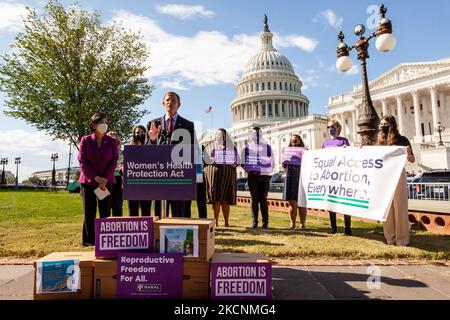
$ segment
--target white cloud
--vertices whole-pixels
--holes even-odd
[[[159,83],[159,86],[163,88],[165,88],[179,90],[183,91],[184,90],[189,90],[189,89],[181,84],[180,81],[174,80],[176,81],[163,81]]]
[[[23,28],[23,18],[27,16],[27,11],[25,5],[19,3],[15,3],[2,1],[0,4],[0,31],[15,32],[20,32]]]
[[[190,37],[172,34],[165,31],[154,21],[144,16],[136,15],[124,10],[116,11],[112,20],[121,21],[123,26],[134,31],[140,31],[144,40],[150,47],[150,57],[148,61],[149,69],[147,75],[158,84],[176,86],[186,89],[191,85],[200,86],[223,84],[235,84],[239,78],[245,63],[258,49],[260,44],[259,35],[238,34],[230,36],[218,31],[201,31]],[[317,45],[317,40],[298,35],[290,35],[284,36],[274,35],[274,45],[280,47],[294,47],[311,53]]]
[[[353,65],[351,69],[349,71],[345,72],[345,74],[350,76],[355,75],[359,73],[359,67],[357,65]]]
[[[196,17],[203,17],[208,18],[214,16],[215,14],[213,11],[207,10],[201,5],[194,5],[172,4],[168,4],[163,6],[161,5],[157,5],[156,8],[157,11],[162,14],[166,14],[184,20],[190,19]]]
[[[343,17],[338,17],[334,11],[330,9],[321,12],[317,14],[315,18],[312,21],[317,22],[321,21],[326,23],[330,26],[336,29],[340,28],[342,25],[344,20]]]
[[[290,35],[286,36],[281,36],[275,33],[274,38],[274,43],[275,47],[296,47],[305,51],[309,52],[313,52],[318,44],[318,41],[314,39],[303,36]]]
[[[303,85],[302,89],[304,90],[308,90],[309,87],[316,87],[320,84],[319,83],[320,78],[316,70],[312,69],[310,69],[305,72],[305,76],[301,76],[300,78],[303,83]]]
[[[60,140],[52,140],[52,138],[41,131],[31,132],[17,129],[15,130],[0,131],[0,153],[2,157],[8,157],[9,163],[5,169],[14,173],[17,171],[14,163],[14,157],[21,157],[21,163],[19,166],[19,182],[31,176],[33,172],[41,170],[50,170],[52,165],[50,159],[52,153],[59,153],[59,160],[56,164],[57,168],[67,167],[69,144]],[[77,167],[79,162],[76,159],[77,153],[75,152],[72,162]]]

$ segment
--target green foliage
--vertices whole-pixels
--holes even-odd
[[[39,183],[40,181],[40,179],[34,176],[32,176],[22,182],[24,184],[31,184],[35,185]]]
[[[8,176],[8,174],[5,176],[6,184],[15,184],[15,176],[13,174],[9,174]]]
[[[148,48],[141,40],[141,36],[124,30],[117,24],[102,24],[98,12],[90,13],[80,9],[78,13],[65,9],[59,2],[51,0],[45,7],[45,12],[39,16],[34,9],[28,8],[29,12],[24,21],[25,31],[17,35],[13,48],[12,53],[3,55],[0,67],[0,88],[9,95],[6,103],[9,108],[4,114],[21,119],[58,139],[69,140],[77,147],[82,136],[90,132],[89,119],[97,110],[107,114],[110,129],[125,137],[129,135],[133,125],[141,119],[147,112],[138,108],[150,95],[153,88],[143,74],[148,68],[145,64],[149,54]]]

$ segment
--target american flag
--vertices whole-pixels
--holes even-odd
[[[205,109],[205,113],[209,113],[212,112],[212,106],[209,106],[209,107]]]

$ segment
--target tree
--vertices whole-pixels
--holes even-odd
[[[27,179],[23,181],[22,180],[22,184],[30,184],[35,185],[39,184],[40,180],[40,179],[34,176],[32,176]]]
[[[15,176],[11,173],[7,173],[5,178],[6,182],[6,184],[15,184]]]
[[[148,48],[141,40],[141,35],[126,31],[116,23],[102,25],[99,12],[90,13],[81,9],[66,10],[59,2],[51,0],[47,3],[43,14],[38,16],[34,9],[28,8],[28,14],[24,21],[25,30],[17,35],[12,53],[3,55],[0,67],[0,87],[8,96],[6,103],[9,108],[4,114],[22,119],[40,130],[44,130],[56,139],[70,140],[77,148],[82,136],[90,132],[89,119],[95,112],[100,111],[107,115],[109,128],[124,137],[129,136],[133,126],[148,112],[138,108],[151,94],[153,88],[143,74],[148,68],[145,64],[149,54]]]

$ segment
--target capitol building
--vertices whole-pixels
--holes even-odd
[[[281,165],[284,148],[288,146],[291,135],[295,133],[301,136],[308,149],[319,149],[327,135],[327,119],[337,119],[342,125],[341,136],[347,137],[352,145],[359,145],[360,138],[357,132],[358,109],[362,99],[362,87],[359,83],[350,91],[329,98],[327,115],[309,115],[309,99],[302,92],[302,82],[296,74],[289,60],[274,48],[272,41],[273,37],[265,18],[264,32],[260,36],[260,50],[249,59],[244,68],[242,76],[236,87],[236,97],[231,103],[232,127],[227,129],[239,151],[243,149],[250,139],[252,128],[256,126],[263,128],[263,139],[271,145],[275,162],[274,173],[283,170]],[[417,163],[407,166],[407,170],[425,171],[431,169],[448,169],[450,165],[450,57],[437,61],[406,63],[400,64],[369,83],[372,100],[379,116],[394,115],[398,123],[399,132],[411,141]],[[204,133],[199,140],[205,147],[214,142],[216,132],[211,130]],[[238,177],[245,177],[245,172],[238,166]],[[442,143],[439,143],[438,127],[440,127]]]
[[[306,147],[313,149],[320,148],[322,143],[326,136],[327,117],[320,115],[309,115],[309,100],[302,92],[302,82],[295,73],[292,65],[288,59],[274,48],[272,41],[273,35],[270,31],[266,21],[263,32],[260,36],[261,42],[259,51],[249,59],[244,68],[242,76],[236,87],[236,98],[231,102],[232,126],[228,131],[238,150],[242,150],[249,140],[253,127],[261,127],[263,132],[263,139],[271,145],[273,151],[275,164],[274,172],[282,171],[281,162],[284,148],[288,146],[291,135],[295,133],[301,135]],[[201,138],[202,144],[207,145],[215,139],[215,132],[207,131]],[[243,177],[246,173],[238,167],[238,177]]]
[[[399,132],[408,138],[412,144],[419,170],[438,169],[449,169],[450,163],[450,57],[442,60],[423,62],[403,63],[385,73],[376,79],[369,82],[370,91],[374,106],[379,116],[392,115],[397,119]],[[356,123],[359,116],[358,111],[362,96],[361,85],[356,85],[352,91],[335,96],[329,98],[328,106],[329,116],[338,120],[344,127],[340,135],[347,136],[354,144],[359,142]],[[439,136],[438,127],[441,127],[441,138]],[[440,138],[443,145],[439,145]]]

